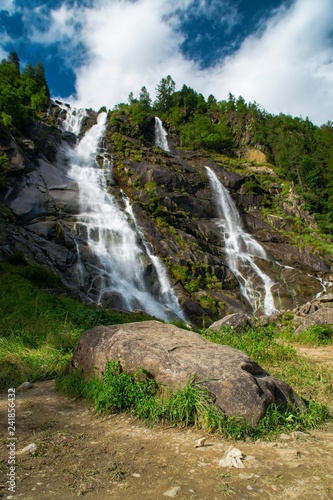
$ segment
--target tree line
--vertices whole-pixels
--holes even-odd
[[[308,118],[294,117],[285,114],[273,115],[264,110],[255,102],[246,103],[243,97],[236,98],[230,92],[227,99],[219,101],[211,94],[206,98],[185,84],[178,91],[172,76],[166,75],[156,86],[155,101],[143,85],[137,98],[132,92],[128,97],[128,102],[118,104],[110,114],[110,118],[116,123],[118,114],[126,114],[134,125],[135,133],[145,124],[149,116],[158,115],[166,124],[169,130],[179,138],[180,146],[189,149],[203,149],[232,156],[239,156],[246,147],[257,148],[264,152],[269,162],[279,170],[280,175],[293,182],[296,192],[302,195],[306,202],[306,208],[314,214],[322,230],[331,234],[333,230],[333,123],[329,122],[321,126],[314,125]],[[38,116],[38,113],[49,105],[50,93],[45,77],[43,65],[39,62],[34,66],[28,65],[21,71],[19,57],[15,51],[0,62],[0,122],[7,128],[14,127],[23,133],[27,129],[30,117]]]
[[[184,85],[177,91],[173,78],[169,75],[160,81],[156,88],[155,101],[151,99],[146,87],[142,87],[137,99],[131,92],[127,103],[119,104],[112,113],[125,112],[137,126],[144,122],[149,115],[156,114],[164,121],[170,131],[179,137],[180,146],[191,149],[204,149],[232,156],[240,156],[246,147],[252,147],[264,152],[269,162],[278,169],[278,173],[293,183],[296,192],[304,198],[307,209],[315,215],[320,227],[325,232],[333,234],[333,123],[329,122],[321,126],[314,125],[308,118],[294,117],[284,114],[272,115],[255,102],[246,103],[242,96],[236,97],[230,93],[227,99],[219,101],[211,94],[207,99],[190,87]]]
[[[11,52],[7,58],[2,60],[0,64],[0,122],[5,126],[9,128],[13,126],[22,132],[26,129],[30,116],[36,115],[49,104],[50,94],[46,80],[42,63],[37,62],[35,66],[28,64],[21,73],[19,56],[16,52]]]

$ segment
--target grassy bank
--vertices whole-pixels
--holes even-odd
[[[255,438],[267,436],[273,433],[307,429],[318,425],[330,417],[328,408],[332,403],[333,374],[329,368],[312,362],[298,355],[292,344],[296,342],[308,345],[326,345],[332,343],[332,331],[328,328],[318,328],[304,333],[296,338],[290,330],[273,327],[249,327],[240,334],[227,327],[217,334],[204,329],[201,334],[212,342],[229,345],[247,353],[270,373],[286,381],[304,398],[309,402],[309,412],[305,414],[292,408],[277,408],[272,406],[256,428],[235,418],[227,419],[211,402],[211,395],[193,379],[184,390],[174,394],[139,373],[133,377],[122,372],[118,364],[110,364],[104,380],[92,380],[85,384],[79,374],[62,377],[62,373],[82,332],[97,325],[123,323],[151,319],[147,316],[128,314],[85,305],[69,297],[56,276],[41,267],[29,265],[23,260],[18,259],[14,262],[1,262],[0,267],[0,294],[1,298],[0,339],[0,391],[28,380],[33,381],[57,378],[59,388],[75,397],[83,397],[91,402],[96,410],[109,412],[128,411],[141,418],[154,422],[168,422],[172,425],[196,425],[210,431],[216,431],[233,438],[241,438],[248,436]]]
[[[247,327],[241,334],[229,327],[225,327],[218,334],[207,330],[200,331],[203,336],[214,343],[225,344],[246,352],[270,373],[288,382],[307,402],[307,413],[297,408],[270,406],[262,420],[255,427],[239,418],[227,418],[212,402],[212,395],[193,378],[183,390],[173,393],[145,376],[144,370],[133,375],[122,372],[118,362],[110,362],[103,380],[95,379],[85,382],[78,372],[58,377],[58,388],[74,397],[81,397],[89,401],[96,411],[103,413],[127,411],[139,418],[154,422],[162,422],[171,425],[183,426],[194,425],[209,432],[217,432],[229,438],[242,439],[249,437],[253,439],[268,438],[280,433],[289,433],[293,431],[302,431],[316,427],[331,418],[329,406],[332,402],[333,373],[330,369],[316,364],[298,355],[291,343],[295,339],[288,329],[282,330],[274,326],[262,327]],[[313,332],[309,331],[298,337],[297,342],[311,343],[317,345],[332,343],[332,336],[326,328],[321,335],[318,329]]]
[[[245,352],[271,374],[285,381],[294,388],[297,393],[306,400],[313,400],[329,406],[333,409],[332,401],[333,387],[333,373],[330,367],[317,363],[298,355],[295,348],[298,345],[306,345],[319,346],[333,344],[333,329],[326,326],[314,327],[297,336],[288,326],[283,328],[272,325],[265,327],[248,327],[239,335],[231,327],[224,327],[220,332],[216,333],[206,330],[201,333],[209,340],[219,344],[225,344]]]
[[[58,278],[51,272],[41,267],[28,264],[22,259],[17,258],[15,263],[1,262],[0,267],[0,290],[1,306],[0,329],[0,391],[10,386],[16,386],[25,381],[33,381],[54,378],[64,367],[70,358],[74,347],[83,331],[101,324],[116,324],[151,319],[144,315],[123,314],[116,311],[85,305],[67,296]]]

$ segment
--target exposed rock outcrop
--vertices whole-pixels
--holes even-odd
[[[317,325],[333,325],[333,293],[329,293],[321,296],[311,302],[309,302],[294,310],[295,315],[294,318],[294,323],[298,326],[295,332],[296,334],[300,333],[305,330]]]
[[[235,313],[224,317],[220,320],[216,321],[210,325],[209,329],[216,332],[220,331],[222,327],[227,326],[231,327],[237,330],[242,330],[248,325],[252,324],[252,319],[250,315],[245,313]]]
[[[176,390],[182,389],[191,378],[195,376],[197,382],[208,388],[213,395],[215,404],[221,408],[227,416],[239,416],[254,424],[262,418],[268,405],[272,403],[296,405],[305,409],[305,405],[293,390],[284,382],[271,376],[245,354],[228,346],[214,344],[195,333],[154,321],[136,323],[113,326],[100,326],[84,332],[74,352],[68,370],[82,369],[85,378],[104,375],[107,361],[119,360],[124,371],[133,373],[142,368],[159,383]]]
[[[131,201],[136,218],[146,239],[167,267],[170,279],[186,315],[194,323],[207,325],[215,320],[234,313],[253,313],[227,263],[223,239],[218,225],[217,213],[204,166],[209,166],[229,190],[238,207],[246,230],[262,243],[269,258],[258,263],[275,284],[272,290],[277,310],[292,309],[312,299],[323,289],[317,276],[326,279],[333,275],[333,260],[315,255],[307,248],[299,248],[293,245],[285,230],[289,223],[281,218],[272,217],[272,224],[262,220],[258,208],[274,194],[262,188],[255,179],[253,168],[246,177],[215,161],[204,151],[190,152],[173,149],[173,155],[153,147],[153,120],[148,120],[144,131],[146,142],[136,137],[128,137],[128,123],[125,119],[117,127],[117,133],[111,122],[103,143],[109,156],[113,158],[112,181],[108,182],[108,190],[123,207],[122,189]],[[87,245],[87,235],[83,232],[78,235],[74,230],[77,215],[80,211],[78,186],[69,176],[69,166],[65,148],[75,143],[76,137],[70,132],[62,132],[55,126],[66,110],[53,105],[45,122],[36,121],[32,124],[30,136],[26,138],[10,136],[6,130],[0,131],[0,149],[8,156],[9,164],[5,171],[6,181],[0,191],[0,200],[11,215],[0,215],[1,230],[0,255],[5,257],[19,250],[32,261],[53,269],[67,285],[83,295],[88,292],[84,283],[94,281],[94,257]],[[84,269],[83,281],[78,278],[78,248]],[[87,128],[95,122],[97,114],[86,118],[83,127]],[[118,300],[111,297],[107,304],[118,308]],[[103,169],[103,162],[100,158],[99,164]]]

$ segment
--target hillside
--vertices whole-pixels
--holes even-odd
[[[201,326],[235,312],[270,315],[298,307],[328,289],[333,273],[332,245],[333,129],[331,122],[318,128],[307,119],[270,115],[256,103],[246,103],[241,96],[236,99],[231,93],[226,101],[217,102],[214,96],[205,97],[185,85],[177,91],[171,76],[163,78],[157,88],[154,102],[144,86],[137,98],[130,93],[127,104],[121,103],[112,110],[76,110],[63,103],[51,101],[42,65],[29,66],[21,73],[17,53],[12,53],[0,66],[2,97],[0,103],[0,222],[1,226],[0,255],[3,260],[18,253],[29,261],[52,270],[72,293],[83,301],[126,311],[140,310],[164,320],[176,319]]]
[[[17,410],[20,417],[18,451],[35,440],[37,453],[18,455],[17,477],[21,495],[40,499],[64,490],[68,498],[83,494],[89,497],[154,498],[179,485],[181,498],[206,498],[222,496],[324,498],[332,493],[332,476],[322,460],[330,461],[332,373],[331,369],[333,252],[332,230],[333,124],[316,127],[309,120],[282,115],[270,116],[256,104],[230,95],[227,101],[205,98],[186,86],[177,91],[170,75],[160,82],[154,103],[143,86],[139,98],[132,96],[113,110],[78,110],[62,102],[50,100],[41,65],[22,73],[12,57],[0,64],[0,130],[0,293],[2,301],[0,348],[0,390],[26,382],[39,382],[32,388],[17,394]],[[54,377],[59,389],[90,400],[102,398],[103,385],[62,374],[83,331],[98,326],[148,320],[154,318],[196,331],[211,342],[229,346],[246,353],[272,375],[289,383],[304,401],[309,412],[271,405],[257,427],[220,414],[221,434],[208,434],[213,429],[209,406],[200,431],[197,406],[181,399],[185,393],[174,393],[180,402],[169,420],[162,416],[154,429],[134,417],[136,408],[125,404],[103,419],[88,410],[82,400],[69,399],[55,390]],[[219,468],[218,463],[232,439],[245,439],[237,445],[245,455],[245,472]],[[213,330],[206,328],[218,319],[229,319],[239,312],[243,322],[239,330],[226,325]],[[124,372],[116,379],[116,397],[125,395],[117,380],[137,380]],[[195,448],[195,441],[205,433],[207,446]],[[311,313],[321,316],[322,324],[312,327]],[[6,412],[5,400],[0,401],[0,410]],[[143,399],[138,406],[153,405]]]

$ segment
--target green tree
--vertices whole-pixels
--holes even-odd
[[[19,59],[17,53],[13,52],[9,55],[7,60],[2,60],[0,64],[0,121],[7,127],[14,126],[21,131],[27,127],[29,117],[38,112],[47,106],[49,101],[49,90],[45,78],[43,67],[41,63],[37,63],[35,67],[28,64],[24,71],[20,74],[19,65]]]
[[[7,58],[7,62],[14,65],[17,69],[17,70],[20,75],[20,62],[19,57],[17,53],[17,52],[14,51],[10,53]]]
[[[172,107],[173,103],[173,95],[175,91],[175,83],[170,75],[166,77],[161,79],[160,83],[156,86],[156,98],[155,105],[156,109],[163,112],[167,111]]]
[[[150,97],[150,95],[146,87],[144,85],[141,89],[139,96],[139,102],[143,108],[148,109],[152,108],[151,107],[152,101]]]

